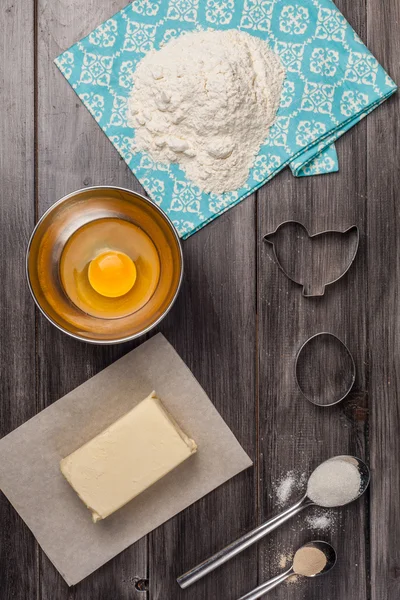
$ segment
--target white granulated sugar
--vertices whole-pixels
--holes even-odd
[[[276,489],[277,498],[279,503],[282,504],[286,503],[290,497],[296,484],[296,480],[293,474],[290,473],[280,482]]]
[[[340,506],[352,501],[356,498],[360,490],[361,480],[359,470],[353,463],[342,459],[336,458],[327,461],[323,463],[312,473],[308,482],[307,493],[308,497],[319,506],[328,507]]]
[[[271,51],[266,42],[247,33],[235,30],[217,31],[207,30],[186,33],[170,41],[158,51],[152,50],[139,62],[133,76],[133,87],[128,104],[128,124],[136,129],[133,150],[149,153],[154,161],[165,164],[178,163],[189,178],[204,191],[219,193],[236,190],[245,184],[260,147],[267,137],[279,106],[285,73],[278,55]]]
[[[308,516],[306,520],[309,527],[316,530],[324,530],[331,529],[333,524],[333,520],[329,515],[325,515],[315,516]]]
[[[306,481],[306,474],[293,471],[288,471],[286,474],[273,484],[273,487],[278,505],[282,507],[294,498],[295,494],[304,494],[304,490]],[[295,499],[299,499],[299,497]]]

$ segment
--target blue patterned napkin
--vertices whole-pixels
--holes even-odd
[[[297,177],[338,170],[334,141],[396,91],[396,86],[361,41],[331,0],[136,0],[131,4],[101,25],[85,38],[59,56],[55,62],[63,74],[152,198],[170,217],[182,237],[186,238],[257,189],[288,165]],[[244,188],[220,195],[204,193],[189,181],[179,166],[155,164],[147,154],[132,154],[131,146],[135,131],[126,124],[127,97],[130,91],[130,75],[136,64],[153,47],[158,48],[183,31],[189,31],[199,27],[221,29],[237,28],[267,40],[273,50],[279,54],[285,66],[287,74],[277,118],[257,158]]]

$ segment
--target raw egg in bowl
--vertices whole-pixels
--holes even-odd
[[[73,337],[92,343],[107,344],[128,341],[145,333],[157,325],[173,305],[180,288],[183,272],[183,257],[179,237],[172,223],[160,208],[142,195],[122,188],[99,186],[77,191],[56,202],[40,219],[32,234],[27,253],[27,278],[34,300],[43,314],[58,328]]]

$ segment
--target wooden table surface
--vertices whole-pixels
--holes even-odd
[[[326,577],[300,586],[285,585],[271,593],[271,598],[319,600],[397,600],[400,596],[400,513],[399,509],[400,387],[400,216],[399,212],[400,154],[399,96],[393,97],[339,141],[340,173],[297,180],[286,170],[252,196],[183,243],[187,274],[178,301],[160,329],[186,362],[256,464],[140,541],[75,587],[70,590],[7,500],[0,494],[0,599],[8,600],[233,600],[277,572],[275,557],[314,537],[331,540],[340,556],[336,570]],[[0,94],[2,113],[0,120],[1,234],[0,435],[5,435],[138,344],[98,347],[79,343],[58,332],[36,311],[25,281],[24,258],[27,241],[37,219],[54,201],[73,190],[94,184],[111,184],[141,190],[139,184],[53,64],[53,58],[126,4],[126,0],[2,0],[0,10]],[[372,468],[372,484],[364,499],[337,513],[335,529],[318,534],[307,530],[304,514],[184,593],[177,588],[176,576],[277,511],[272,485],[291,469],[308,472],[324,458],[347,452],[365,458]],[[313,232],[357,224],[361,232],[360,250],[351,271],[321,299],[303,299],[299,288],[280,273],[262,236],[286,219],[299,219]],[[357,378],[352,394],[338,407],[319,410],[300,397],[293,378],[293,359],[300,344],[313,333],[327,329],[347,342],[356,360]],[[339,8],[395,80],[400,83],[400,0],[337,0]]]

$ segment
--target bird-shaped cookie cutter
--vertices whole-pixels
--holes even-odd
[[[326,230],[310,235],[306,227],[301,222],[293,220],[288,220],[280,223],[274,231],[265,235],[263,240],[272,246],[274,258],[278,266],[288,279],[297,284],[303,286],[302,293],[303,297],[320,297],[324,296],[326,287],[332,285],[338,281],[348,272],[356,257],[359,248],[360,236],[359,228],[354,225],[348,228],[343,231],[339,230]],[[308,286],[306,282],[301,281],[289,272],[287,268],[283,264],[279,256],[279,252],[276,247],[276,243],[273,239],[280,229],[288,225],[293,225],[301,227],[305,232],[307,236],[310,240],[321,238],[327,234],[334,235],[345,235],[355,233],[355,242],[353,242],[353,250],[346,263],[343,267],[339,276],[323,284],[317,292]]]

